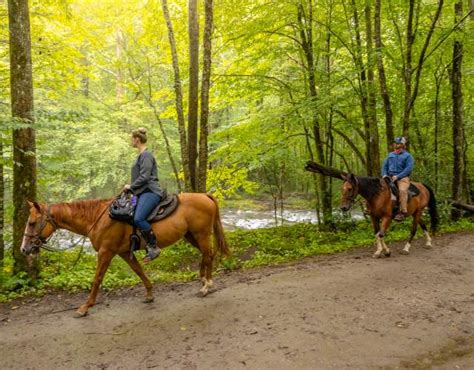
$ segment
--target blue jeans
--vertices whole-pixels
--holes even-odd
[[[141,230],[146,231],[150,229],[151,225],[147,222],[147,218],[155,207],[160,203],[161,197],[154,193],[150,192],[146,192],[139,195],[135,211],[134,218],[134,224]]]

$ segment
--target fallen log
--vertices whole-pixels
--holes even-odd
[[[345,177],[348,173],[331,167],[325,166],[316,162],[310,161],[308,161],[305,166],[305,170],[312,172],[318,173],[323,175],[344,180],[344,175]]]
[[[474,205],[467,204],[465,203],[457,202],[453,202],[452,205],[453,207],[464,210],[472,212],[474,212]]]

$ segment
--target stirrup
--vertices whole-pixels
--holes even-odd
[[[156,248],[149,248],[148,251],[147,255],[144,257],[143,262],[146,263],[147,263],[160,256],[161,250],[159,247],[154,247]]]

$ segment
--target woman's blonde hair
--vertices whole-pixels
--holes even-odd
[[[144,128],[138,128],[138,129],[133,131],[132,133],[132,137],[137,138],[139,138],[140,142],[144,144],[145,143],[147,142],[147,130]]]

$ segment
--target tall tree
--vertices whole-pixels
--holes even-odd
[[[197,191],[197,148],[198,116],[199,94],[199,21],[197,0],[189,0],[188,5],[188,21],[189,43],[189,85],[188,108],[188,147],[191,187],[193,191]]]
[[[34,277],[39,269],[33,259],[29,263],[20,250],[24,231],[28,216],[27,199],[36,199],[36,180],[35,131],[32,125],[34,121],[33,90],[31,50],[30,27],[28,0],[8,0],[8,7],[10,43],[10,80],[12,116],[16,120],[23,123],[29,123],[29,127],[16,128],[13,132],[13,158],[14,162],[13,183],[13,202],[14,206],[13,225],[13,255],[15,260],[14,272],[27,271]]]
[[[174,78],[175,101],[178,123],[178,128],[180,140],[181,158],[184,175],[185,191],[191,191],[189,159],[186,130],[185,123],[183,105],[183,96],[181,78],[180,73],[178,56],[175,37],[172,23],[168,7],[167,0],[162,0],[162,7],[168,31],[168,36],[171,52]]]
[[[378,76],[380,87],[380,93],[382,98],[384,109],[385,121],[386,141],[387,149],[389,152],[394,139],[393,118],[393,114],[390,96],[387,84],[382,52],[383,48],[381,33],[381,0],[375,0],[374,23],[374,37],[375,41]]]
[[[459,202],[465,194],[465,183],[464,185],[466,167],[465,158],[465,143],[464,128],[463,105],[462,78],[463,44],[460,37],[455,37],[453,45],[453,52],[451,78],[452,102],[452,109],[453,119],[452,123],[453,151],[453,170],[452,197],[455,202]],[[458,1],[454,6],[455,15],[456,21],[462,18],[463,6],[462,1]],[[453,207],[451,216],[454,220],[460,217],[460,211]]]
[[[0,137],[0,270],[3,266],[4,254],[5,249],[4,226],[4,208],[5,202],[4,195],[5,191],[4,178],[4,167],[3,162],[4,158],[3,141],[3,137]]]
[[[325,164],[326,160],[324,149],[324,142],[319,113],[316,106],[318,99],[315,64],[315,59],[313,37],[313,2],[309,1],[306,8],[304,2],[300,0],[298,3],[297,15],[299,34],[299,42],[304,58],[305,74],[307,77],[307,90],[313,106],[312,121],[314,142],[316,147],[316,157],[318,162]],[[319,191],[321,195],[321,203],[324,223],[331,224],[332,215],[331,192],[328,185],[328,180],[323,176],[319,176]]]
[[[206,192],[207,173],[208,161],[208,139],[209,127],[208,123],[209,119],[209,97],[211,74],[212,48],[213,16],[213,0],[205,0],[205,25],[203,43],[203,67],[202,74],[201,97],[200,135],[199,146],[199,160],[198,183],[198,192]]]
[[[417,32],[413,23],[418,16],[415,12],[419,12],[421,7],[417,5],[415,0],[410,0],[406,34],[406,48],[404,58],[404,62],[403,75],[405,87],[404,109],[403,116],[403,135],[409,137],[411,114],[418,95],[421,75],[423,67],[426,61],[428,48],[430,44],[431,40],[442,11],[444,0],[438,0],[438,4],[429,29],[426,35],[417,63],[413,66],[413,49]]]
[[[355,36],[355,50],[353,54],[353,58],[355,66],[358,72],[358,91],[360,100],[360,104],[364,126],[364,133],[363,137],[365,142],[367,159],[366,164],[366,172],[368,176],[378,176],[380,172],[379,137],[377,123],[376,111],[375,84],[373,67],[374,63],[371,17],[370,6],[370,2],[366,1],[364,8],[366,31],[366,45],[367,63],[364,62],[363,53],[362,35],[356,1],[352,0],[353,21]]]

